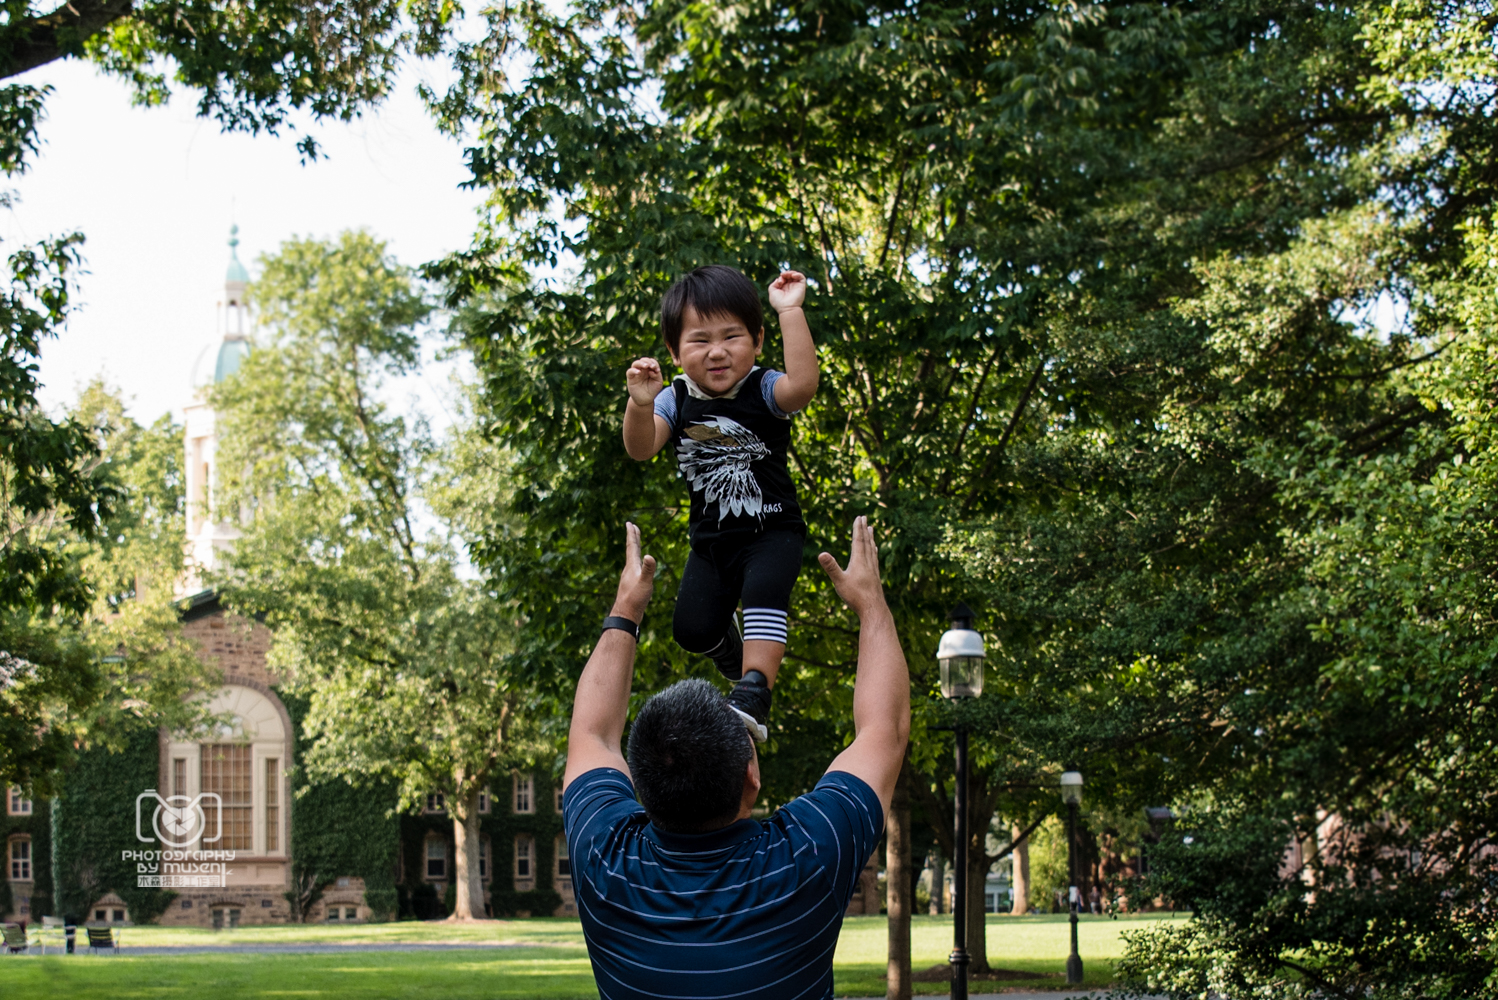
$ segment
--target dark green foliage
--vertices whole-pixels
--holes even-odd
[[[9,838],[15,835],[28,835],[30,839],[33,881],[24,888],[31,898],[29,919],[34,921],[42,916],[53,915],[53,877],[51,823],[51,803],[44,799],[33,800],[33,812],[26,816],[9,816],[7,806],[10,788],[0,788],[7,801],[0,804],[0,852],[8,851]],[[0,854],[0,861],[7,865],[0,873],[4,878],[0,880],[0,915],[14,911],[16,885],[9,881],[9,854]]]
[[[120,752],[98,749],[82,752],[68,771],[52,810],[53,868],[58,915],[76,919],[87,918],[87,908],[105,893],[114,892],[126,902],[134,923],[152,923],[178,894],[169,890],[138,887],[136,862],[123,858],[122,853],[154,849],[159,845],[142,843],[136,839],[136,796],[157,786],[159,771],[159,740],[156,728],[142,728],[131,734]]]
[[[228,4],[211,0],[169,0],[141,3],[89,0],[38,11],[28,0],[10,0],[0,32],[0,78],[9,78],[61,58],[89,58],[130,83],[140,104],[163,104],[174,82],[198,94],[198,115],[213,118],[226,130],[276,134],[296,113],[318,120],[349,120],[387,96],[403,54],[432,55],[441,49],[450,22],[462,12],[444,0],[339,0],[313,4],[259,0],[252,4]],[[0,116],[6,135],[0,142],[0,167],[17,171],[25,153],[34,151],[42,94],[30,87],[13,86],[0,93],[0,105],[14,109]],[[316,140],[305,135],[298,145],[307,159],[317,157]]]
[[[1160,848],[1154,886],[1196,900],[1203,918],[1180,936],[1140,937],[1130,958],[1141,988],[1183,995],[1472,996],[1494,973],[1491,688],[1496,614],[1488,418],[1494,387],[1494,117],[1498,76],[1487,9],[1453,4],[1254,5],[1234,1],[1156,5],[733,4],[667,0],[646,4],[518,5],[459,57],[464,76],[436,105],[453,127],[473,129],[473,179],[491,192],[492,220],[473,249],[442,264],[484,381],[487,428],[514,459],[520,519],[476,547],[501,589],[530,617],[517,660],[564,693],[586,654],[619,557],[618,521],[639,519],[669,593],[682,558],[681,490],[665,462],[632,466],[617,443],[621,374],[631,355],[657,353],[652,310],[669,280],[699,262],[732,263],[756,278],[790,262],[816,282],[806,308],[824,367],[819,396],[795,424],[792,464],[815,548],[833,549],[853,513],[874,515],[893,607],[913,665],[918,763],[933,776],[943,764],[930,654],[947,605],[967,597],[990,639],[990,695],[965,711],[988,800],[1007,815],[1034,818],[1055,807],[1055,772],[1080,766],[1091,802],[1122,816],[1166,801],[1199,809],[1212,846],[1199,854]],[[854,635],[812,570],[792,600],[796,627],[777,698],[844,727]],[[654,610],[641,645],[636,697],[695,665],[673,648]],[[1319,844],[1302,869],[1273,863],[1278,835]],[[491,65],[519,45],[527,52],[525,77],[494,86]],[[1392,331],[1369,320],[1379,301],[1399,306]],[[574,281],[531,280],[565,258]]]
[[[339,877],[359,877],[365,881],[365,900],[377,919],[394,919],[399,907],[395,877],[401,825],[393,814],[398,802],[396,790],[391,781],[374,779],[358,787],[343,779],[308,782],[300,763],[311,742],[301,726],[308,710],[308,698],[277,690],[292,720],[296,733],[292,775],[291,846],[293,890],[287,893],[294,917],[305,920],[325,887]]]

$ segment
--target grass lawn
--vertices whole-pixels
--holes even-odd
[[[81,1000],[116,1000],[120,998],[311,998],[471,1000],[593,1000],[597,995],[577,920],[540,918],[469,925],[413,922],[381,925],[248,927],[224,932],[146,927],[124,930],[122,956],[33,956],[0,958],[0,995]],[[987,923],[990,960],[996,967],[1044,973],[1062,973],[1069,943],[1065,916],[991,917]],[[354,952],[338,955],[235,954],[127,955],[130,946],[308,943],[511,943],[522,947],[491,951],[431,952]],[[839,996],[882,996],[886,925],[883,917],[854,917],[846,921],[836,957],[835,974]],[[1109,959],[1121,953],[1120,931],[1169,917],[1149,915],[1117,921],[1091,916],[1080,923],[1080,945],[1090,986],[1106,985],[1110,977]],[[950,946],[950,918],[916,917],[913,930],[913,965],[918,970],[944,961]],[[1058,988],[1064,983],[1055,977],[995,984],[1003,987]],[[945,983],[918,983],[917,993],[944,994]],[[974,993],[992,987],[976,983]]]

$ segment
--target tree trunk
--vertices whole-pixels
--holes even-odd
[[[1029,911],[1028,896],[1030,884],[1029,842],[1028,837],[1014,849],[1012,867],[1012,883],[1013,897],[1011,915],[1026,915]],[[1014,825],[1012,836],[1017,838],[1023,833],[1020,826]]]
[[[966,908],[967,912],[968,942],[967,946],[970,959],[969,972],[983,974],[991,971],[987,958],[986,943],[986,915],[985,900],[986,878],[992,862],[984,847],[984,836],[979,832],[976,847],[969,846],[969,854]]]
[[[450,919],[464,921],[484,918],[482,880],[479,869],[479,842],[478,787],[473,785],[461,798],[454,796],[449,801],[454,823],[455,847],[455,907]]]
[[[945,911],[945,862],[939,848],[933,848],[931,855],[931,868],[932,874],[930,894],[929,914],[933,916],[942,915]]]
[[[913,881],[911,877],[911,821],[909,801],[910,765],[907,756],[897,779],[886,825],[886,881],[888,927],[887,1000],[910,1000],[912,994],[911,963],[911,917],[914,902]]]

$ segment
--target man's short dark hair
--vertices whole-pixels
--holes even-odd
[[[672,285],[663,298],[661,306],[661,326],[663,340],[674,354],[678,354],[684,308],[689,305],[702,317],[726,315],[739,319],[752,336],[757,336],[763,327],[763,313],[758,290],[738,269],[722,265],[708,265],[695,269]]]
[[[707,680],[682,680],[651,697],[637,715],[628,739],[628,764],[637,791],[650,820],[665,832],[700,833],[726,826],[736,818],[742,799],[745,772],[754,752],[745,723],[729,706],[723,694]]]

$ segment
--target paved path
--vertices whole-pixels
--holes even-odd
[[[202,945],[178,946],[131,946],[128,941],[121,946],[119,954],[125,956],[206,954],[342,954],[354,952],[418,952],[475,951],[547,947],[552,946],[544,943],[354,943],[345,944],[286,943]],[[86,945],[79,944],[78,953],[87,953]]]
[[[1047,991],[1045,992],[1009,992],[997,994],[971,994],[969,1000],[1067,1000],[1067,998],[1079,998],[1102,997],[1106,995],[1104,991]],[[868,1000],[884,1000],[880,998],[868,998]],[[844,998],[844,1000],[855,1000],[855,998]]]

